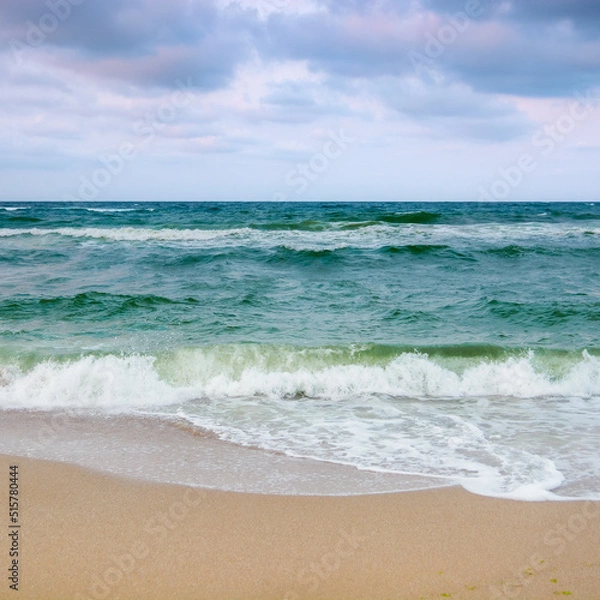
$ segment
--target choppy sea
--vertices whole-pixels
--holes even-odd
[[[80,414],[129,414],[183,420],[239,447],[352,466],[364,471],[432,476],[484,495],[527,499],[600,498],[600,204],[572,203],[34,203],[0,203],[0,412],[75,410]]]

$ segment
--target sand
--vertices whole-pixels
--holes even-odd
[[[363,598],[549,598],[566,596],[589,599],[600,598],[600,502],[554,502],[532,503],[492,499],[473,495],[459,488],[351,497],[327,497],[252,495],[150,483],[108,475],[63,463],[0,456],[0,482],[7,507],[2,511],[4,531],[10,533],[8,519],[9,465],[18,465],[19,478],[18,593],[10,589],[9,535],[4,534],[0,552],[4,580],[0,586],[0,598],[39,599],[138,599]]]

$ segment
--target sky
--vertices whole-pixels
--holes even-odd
[[[0,200],[219,200],[600,201],[600,2],[596,0],[7,0],[0,3]]]

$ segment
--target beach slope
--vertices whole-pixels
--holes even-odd
[[[260,496],[147,483],[123,479],[60,463],[1,456],[0,465],[8,492],[10,465],[18,466],[19,529],[18,542],[18,595],[9,588],[11,581],[4,576],[0,596],[24,599],[123,599],[344,598],[549,598],[554,597],[597,598],[600,590],[600,503],[585,502],[516,502],[475,496],[459,488],[353,497]],[[4,535],[2,554],[7,571],[11,537]]]

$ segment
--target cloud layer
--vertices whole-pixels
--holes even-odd
[[[554,150],[506,199],[595,199],[600,189],[593,172],[598,158],[598,83],[600,79],[600,3],[590,0],[370,0],[111,0],[22,0],[0,4],[0,66],[3,107],[0,143],[0,192],[4,199],[80,197],[81,182],[90,182],[106,156],[118,156],[123,143],[136,149],[105,186],[97,186],[96,198],[114,198],[363,199],[478,199],[482,185],[491,187],[502,168],[532,151],[532,136],[540,129],[561,123],[581,93],[589,99],[586,118],[575,122]],[[343,128],[356,140],[346,153],[317,175],[300,197],[285,182],[289,174],[321,153],[322,139]]]

